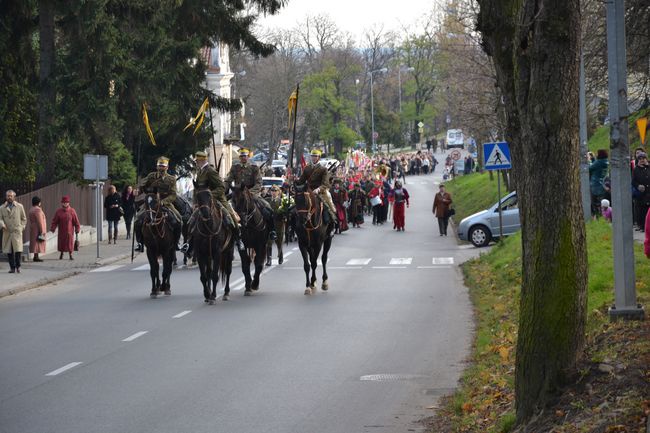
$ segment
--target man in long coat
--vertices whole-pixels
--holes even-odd
[[[62,198],[61,204],[63,206],[57,210],[53,218],[50,229],[54,233],[58,227],[57,244],[57,249],[60,253],[59,259],[63,259],[63,253],[68,251],[70,260],[74,260],[72,254],[74,247],[75,234],[78,234],[80,230],[80,224],[75,210],[70,205],[70,199],[67,195]]]
[[[23,232],[26,226],[27,220],[23,206],[15,200],[16,193],[12,190],[6,191],[6,202],[0,208],[0,228],[2,231],[2,251],[7,253],[10,267],[10,273],[20,273],[20,261],[23,248]]]

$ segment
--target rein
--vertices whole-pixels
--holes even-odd
[[[311,232],[320,228],[322,224],[322,218],[323,204],[321,201],[320,206],[321,217],[318,221],[318,223],[315,227],[312,221],[317,210],[313,205],[312,201],[311,192],[302,192],[302,193],[306,199],[307,205],[307,209],[297,209],[298,214],[307,214],[306,216],[305,229],[307,233],[308,238],[308,242],[310,242],[310,234]]]
[[[149,216],[149,220],[145,221],[143,225],[147,226],[152,234],[157,234],[161,238],[165,238],[165,229],[166,225],[165,223],[167,216],[165,212],[161,212],[161,206],[160,201],[157,201],[155,210],[149,207],[146,211]]]

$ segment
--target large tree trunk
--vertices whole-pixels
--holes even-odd
[[[53,115],[56,95],[53,80],[54,75],[55,49],[54,37],[55,5],[54,0],[39,0],[39,34],[40,56],[39,87],[39,123],[38,142],[40,158],[43,169],[39,177],[39,181],[48,180],[54,180],[55,174],[55,162],[54,153],[56,146],[53,131],[54,120]]]
[[[547,402],[550,395],[566,381],[583,349],[586,314],[587,269],[585,231],[582,215],[578,175],[579,149],[578,126],[578,57],[580,42],[579,0],[479,0],[480,8],[478,28],[482,33],[484,50],[494,58],[498,83],[503,92],[507,118],[507,138],[511,145],[514,178],[520,200],[520,216],[522,224],[522,280],[515,385],[518,424],[524,422]]]

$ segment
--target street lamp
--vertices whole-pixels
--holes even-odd
[[[374,107],[373,84],[373,74],[378,72],[382,73],[386,73],[388,70],[386,67],[375,70],[369,71],[368,73],[370,76],[370,82],[371,104],[371,121],[372,139],[371,137],[372,143],[372,149],[373,153],[376,152],[375,134],[374,121]]]
[[[399,111],[401,114],[402,110],[402,104],[401,83],[401,72],[404,65],[400,65],[398,69],[398,84],[399,104]],[[407,67],[403,69],[406,72],[410,72],[415,70],[415,68],[413,67]]]

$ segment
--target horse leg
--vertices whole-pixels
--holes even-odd
[[[299,242],[299,246],[303,261],[303,268],[305,273],[306,283],[306,288],[304,292],[305,295],[312,295],[312,290],[309,278],[310,266],[309,256],[308,254],[307,247],[303,245]]]
[[[203,288],[204,300],[205,303],[208,303],[210,295],[208,283],[208,267],[203,257],[200,257],[200,260],[198,260],[198,264],[200,273],[200,280]]]
[[[327,291],[329,287],[328,282],[328,277],[326,269],[326,265],[328,260],[328,253],[330,249],[332,241],[332,237],[327,237],[324,242],[323,249],[322,260],[321,258],[323,268],[322,281],[322,290]]]
[[[171,295],[171,288],[170,277],[172,272],[173,262],[174,258],[175,260],[176,255],[173,249],[167,256],[163,258],[162,286],[162,289],[167,297]]]
[[[159,267],[156,254],[154,253],[152,249],[147,248],[147,255],[150,266],[150,275],[152,283],[152,287],[150,297],[155,299],[158,296],[160,283],[159,278]]]
[[[313,248],[310,252],[311,272],[311,287],[313,291],[316,291],[316,283],[317,279],[316,274],[316,270],[318,263],[318,257],[320,248],[316,249],[317,248]]]
[[[210,280],[212,284],[211,292],[210,297],[210,302],[209,300],[210,305],[214,305],[216,302],[216,290],[219,277],[219,268],[220,256],[217,252],[212,258],[211,263],[210,276]]]
[[[239,251],[242,267],[242,271],[244,275],[245,281],[245,291],[244,296],[251,296],[252,292],[251,287],[251,280],[250,269],[251,261],[247,251]]]
[[[255,268],[254,277],[252,283],[251,289],[258,292],[260,283],[260,276],[265,264],[265,260],[266,244],[262,244],[258,249],[255,256],[254,262]]]
[[[225,301],[229,300],[230,290],[229,284],[230,282],[230,278],[232,271],[232,265],[234,258],[234,250],[232,244],[229,250],[228,250],[222,265],[223,267],[222,275],[225,276],[225,283],[223,300]]]

